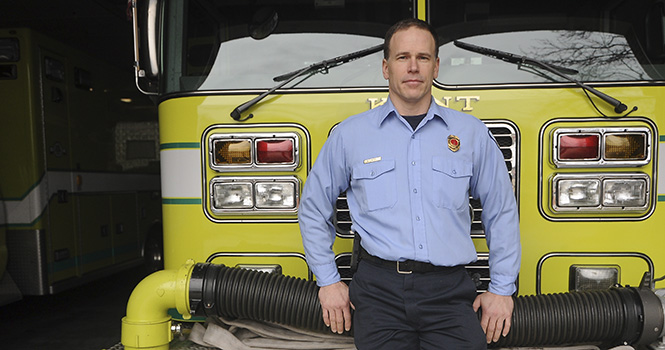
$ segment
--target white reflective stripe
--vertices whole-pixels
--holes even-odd
[[[162,198],[202,198],[201,179],[201,158],[199,149],[165,149],[160,152],[160,156],[162,183]]]
[[[41,185],[45,183],[46,187],[45,191],[51,195],[59,191],[63,190],[69,192],[74,192],[74,173],[70,172],[58,171],[48,171],[46,175],[46,182],[43,181],[39,184]]]
[[[39,217],[45,208],[48,202],[47,182],[43,179],[23,198],[19,200],[8,200],[4,201],[5,208],[7,213],[7,224],[29,224]]]
[[[43,179],[23,198],[16,200],[2,200],[6,210],[6,222],[0,222],[0,224],[31,224],[42,214],[48,203],[49,198],[60,191],[71,193],[115,192],[122,191],[158,191],[160,187],[159,176],[148,174],[104,173],[78,172],[49,171]],[[80,177],[80,185],[77,185],[77,177]]]
[[[5,205],[4,201],[0,201],[0,231],[2,228],[1,226],[7,224],[6,214]]]

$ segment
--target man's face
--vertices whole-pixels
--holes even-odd
[[[425,103],[429,106],[433,78],[438,75],[439,60],[435,53],[435,43],[429,31],[415,27],[411,27],[394,33],[390,41],[389,58],[383,60],[383,72],[384,78],[389,80],[390,96],[394,103],[411,106],[415,106],[421,103]]]

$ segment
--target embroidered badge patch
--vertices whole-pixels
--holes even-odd
[[[460,141],[458,137],[454,135],[449,135],[447,140],[449,149],[454,152],[456,152],[459,150],[460,146]]]

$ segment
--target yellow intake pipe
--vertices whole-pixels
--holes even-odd
[[[122,320],[122,328],[121,341],[125,349],[161,349],[168,350],[170,341],[174,338],[171,329],[171,318],[168,314],[168,309],[175,308],[185,318],[190,318],[189,297],[189,282],[194,264],[194,260],[189,260],[177,270],[164,270],[155,272],[144,279],[135,287],[128,301],[126,316]]]

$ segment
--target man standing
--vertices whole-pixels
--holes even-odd
[[[425,21],[408,19],[395,24],[386,35],[384,50],[383,73],[389,84],[389,99],[384,105],[349,118],[338,125],[324,145],[307,180],[299,210],[299,221],[308,263],[317,278],[324,322],[335,332],[341,333],[351,327],[351,308],[356,309],[353,315],[355,342],[358,349],[480,349],[509,332],[520,257],[519,230],[516,204],[502,154],[485,125],[474,117],[438,106],[431,96],[432,83],[439,70],[438,35]],[[361,261],[349,289],[340,279],[332,252],[335,230],[330,220],[338,194],[346,190],[354,231],[362,238]],[[483,206],[482,217],[490,250],[490,290],[476,297],[475,286],[462,266],[476,260],[476,250],[470,237],[469,194],[480,199]],[[480,308],[483,313],[479,323],[475,311]]]

